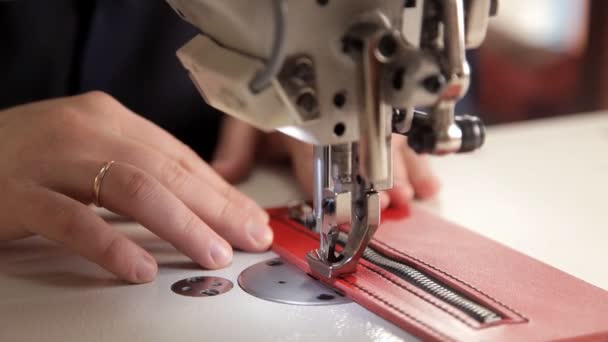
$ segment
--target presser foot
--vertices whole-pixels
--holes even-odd
[[[353,200],[353,209],[350,227],[350,231],[340,230],[338,226],[331,227],[328,231],[321,231],[321,240],[327,242],[321,244],[321,248],[310,251],[307,255],[307,260],[312,274],[321,278],[328,279],[334,279],[344,275],[356,272],[358,263],[364,251],[380,223],[380,197],[378,192],[374,191],[365,192],[360,200]],[[338,243],[343,247],[340,252],[336,250]],[[322,215],[323,218],[329,215]],[[346,236],[346,238],[338,238]]]

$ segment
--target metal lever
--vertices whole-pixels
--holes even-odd
[[[409,145],[415,152],[420,154],[425,153],[432,154],[436,152],[438,138],[437,133],[434,129],[433,120],[431,116],[421,111],[414,111],[413,116],[409,121],[409,126],[407,131],[403,131],[400,126],[401,122],[405,121],[404,117],[408,115],[407,110],[394,109],[393,116],[393,132],[407,136]],[[461,141],[459,149],[456,152],[460,153],[471,152],[480,148],[485,143],[485,125],[479,117],[468,115],[459,115],[454,117],[454,123],[461,133]]]

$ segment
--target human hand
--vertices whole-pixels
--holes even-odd
[[[206,268],[219,268],[231,263],[232,245],[243,250],[260,251],[268,249],[273,237],[268,222],[268,215],[253,201],[232,187],[190,149],[164,130],[132,112],[104,93],[94,92],[83,95],[33,103],[0,111],[0,155],[4,156],[0,168],[0,207],[0,240],[18,239],[37,234],[63,244],[123,279],[135,283],[152,282],[157,272],[156,262],[148,252],[115,230],[86,205],[94,201],[93,181],[106,161],[115,160],[103,179],[99,199],[103,206],[112,211],[132,218]]]
[[[252,168],[255,160],[260,158],[269,160],[286,159],[290,160],[295,175],[309,199],[312,198],[313,162],[313,150],[311,146],[279,133],[264,134],[247,124],[231,117],[227,117],[224,122],[214,160],[211,165],[222,176],[233,183],[240,181],[248,175]],[[437,194],[440,188],[440,182],[433,172],[426,156],[416,154],[408,145],[405,137],[398,135],[393,135],[392,139],[393,167],[393,188],[381,194],[382,209],[389,206],[407,209],[414,198],[427,199]],[[248,145],[251,149],[242,148]]]

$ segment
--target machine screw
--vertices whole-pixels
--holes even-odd
[[[313,114],[317,111],[318,107],[318,104],[316,96],[311,92],[304,92],[304,93],[300,95],[297,99],[297,103],[298,107],[302,109],[306,114]]]
[[[300,81],[305,82],[303,83],[309,84],[314,81],[314,71],[311,64],[310,60],[304,58],[297,61],[294,67],[293,72],[293,77]]]
[[[316,82],[314,61],[310,57],[303,55],[297,55],[286,60],[280,73],[278,78],[285,92],[296,108],[299,116],[303,121],[307,121],[315,119],[319,116],[319,104],[316,92]]]

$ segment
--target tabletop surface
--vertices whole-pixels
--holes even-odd
[[[169,245],[133,223],[117,223],[116,227],[149,250],[159,261],[159,273],[155,282],[143,285],[127,285],[117,281],[108,273],[55,244],[36,237],[18,241],[0,243],[0,341],[166,341],[172,339],[183,341],[230,341],[247,339],[253,341],[322,341],[332,339],[355,341],[396,341],[412,338],[408,334],[354,303],[329,306],[306,307],[268,302],[248,295],[236,284],[239,273],[250,265],[276,256],[272,251],[260,254],[236,253],[233,264],[226,269],[214,271],[201,270]],[[434,158],[433,163],[443,183],[443,189],[438,198],[418,205],[607,290],[608,276],[604,263],[608,258],[608,209],[606,197],[608,187],[608,113],[599,113],[494,127],[489,130],[486,145],[480,152],[471,155]],[[282,205],[302,195],[286,170],[261,167],[240,188],[265,206]],[[221,296],[204,298],[182,297],[171,292],[170,285],[178,280],[199,275],[221,276],[235,283],[233,290]]]

